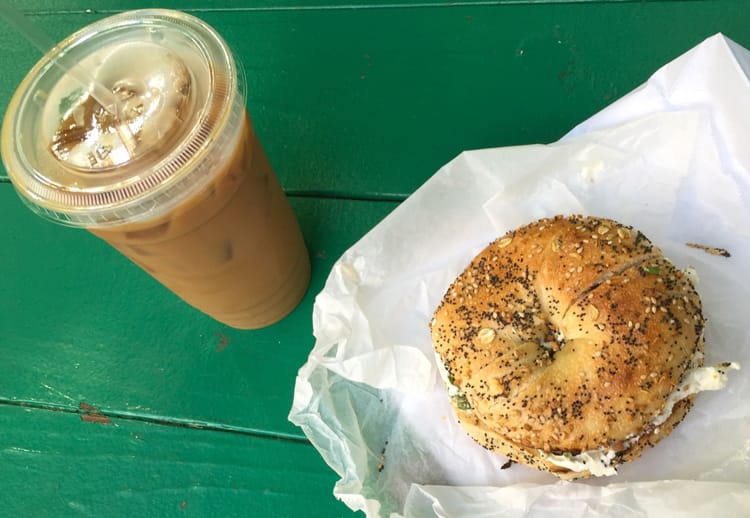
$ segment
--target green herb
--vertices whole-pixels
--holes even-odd
[[[646,273],[652,275],[659,275],[661,271],[660,267],[654,266],[644,266],[643,268]]]
[[[457,407],[458,408],[462,410],[470,410],[471,406],[467,399],[463,394],[461,394],[453,396],[453,398]]]

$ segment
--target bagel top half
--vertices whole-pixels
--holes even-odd
[[[630,450],[654,443],[671,431],[675,418],[664,424],[661,435],[652,423],[678,385],[684,372],[702,362],[704,320],[699,297],[687,275],[673,265],[640,231],[608,219],[581,216],[557,217],[534,222],[500,237],[478,254],[448,289],[431,322],[432,341],[450,380],[461,395],[459,404],[454,397],[455,412],[471,436],[483,446],[541,469],[566,472],[543,461],[545,455],[607,450],[618,453],[614,464],[639,455]],[[687,412],[690,402],[686,399],[674,408],[679,420]]]

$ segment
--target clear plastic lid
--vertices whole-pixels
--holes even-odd
[[[244,84],[227,45],[211,27],[191,15],[169,10],[137,10],[109,17],[86,27],[67,38],[40,60],[24,79],[9,104],[2,130],[2,158],[12,183],[32,209],[50,219],[72,226],[101,227],[157,218],[209,183],[216,164],[223,160],[238,135],[244,113]],[[118,103],[114,114],[103,107],[90,95],[88,87],[54,63],[60,52],[83,68],[96,82],[113,92]]]

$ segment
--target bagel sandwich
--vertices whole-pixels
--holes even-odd
[[[727,370],[740,367],[735,362],[703,367],[705,317],[692,276],[673,265],[641,231],[609,219],[579,216],[560,216],[535,221],[498,238],[479,253],[449,287],[430,322],[432,341],[456,417],[471,437],[482,446],[511,460],[569,479],[616,475],[617,466],[633,459],[671,433],[688,413],[696,392],[724,387]]]

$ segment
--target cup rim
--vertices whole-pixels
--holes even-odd
[[[42,57],[22,80],[8,106],[2,126],[2,158],[10,180],[25,203],[36,213],[55,222],[70,226],[99,228],[148,220],[159,217],[207,185],[212,179],[212,164],[222,157],[238,138],[244,111],[244,78],[226,42],[213,28],[198,18],[180,11],[165,9],[141,9],[121,13],[101,19],[74,32]],[[31,150],[41,148],[20,130],[34,108],[32,104],[40,81],[48,74],[63,76],[61,71],[54,72],[53,58],[60,53],[77,49],[92,54],[98,48],[90,48],[110,37],[133,35],[154,27],[177,30],[195,44],[195,53],[204,59],[209,71],[205,102],[185,136],[174,143],[165,156],[144,168],[136,159],[121,166],[123,173],[119,179],[110,183],[99,181],[95,185],[83,186],[77,181],[67,185],[57,180],[51,172],[65,176],[70,168],[51,155],[36,151],[31,157]]]

